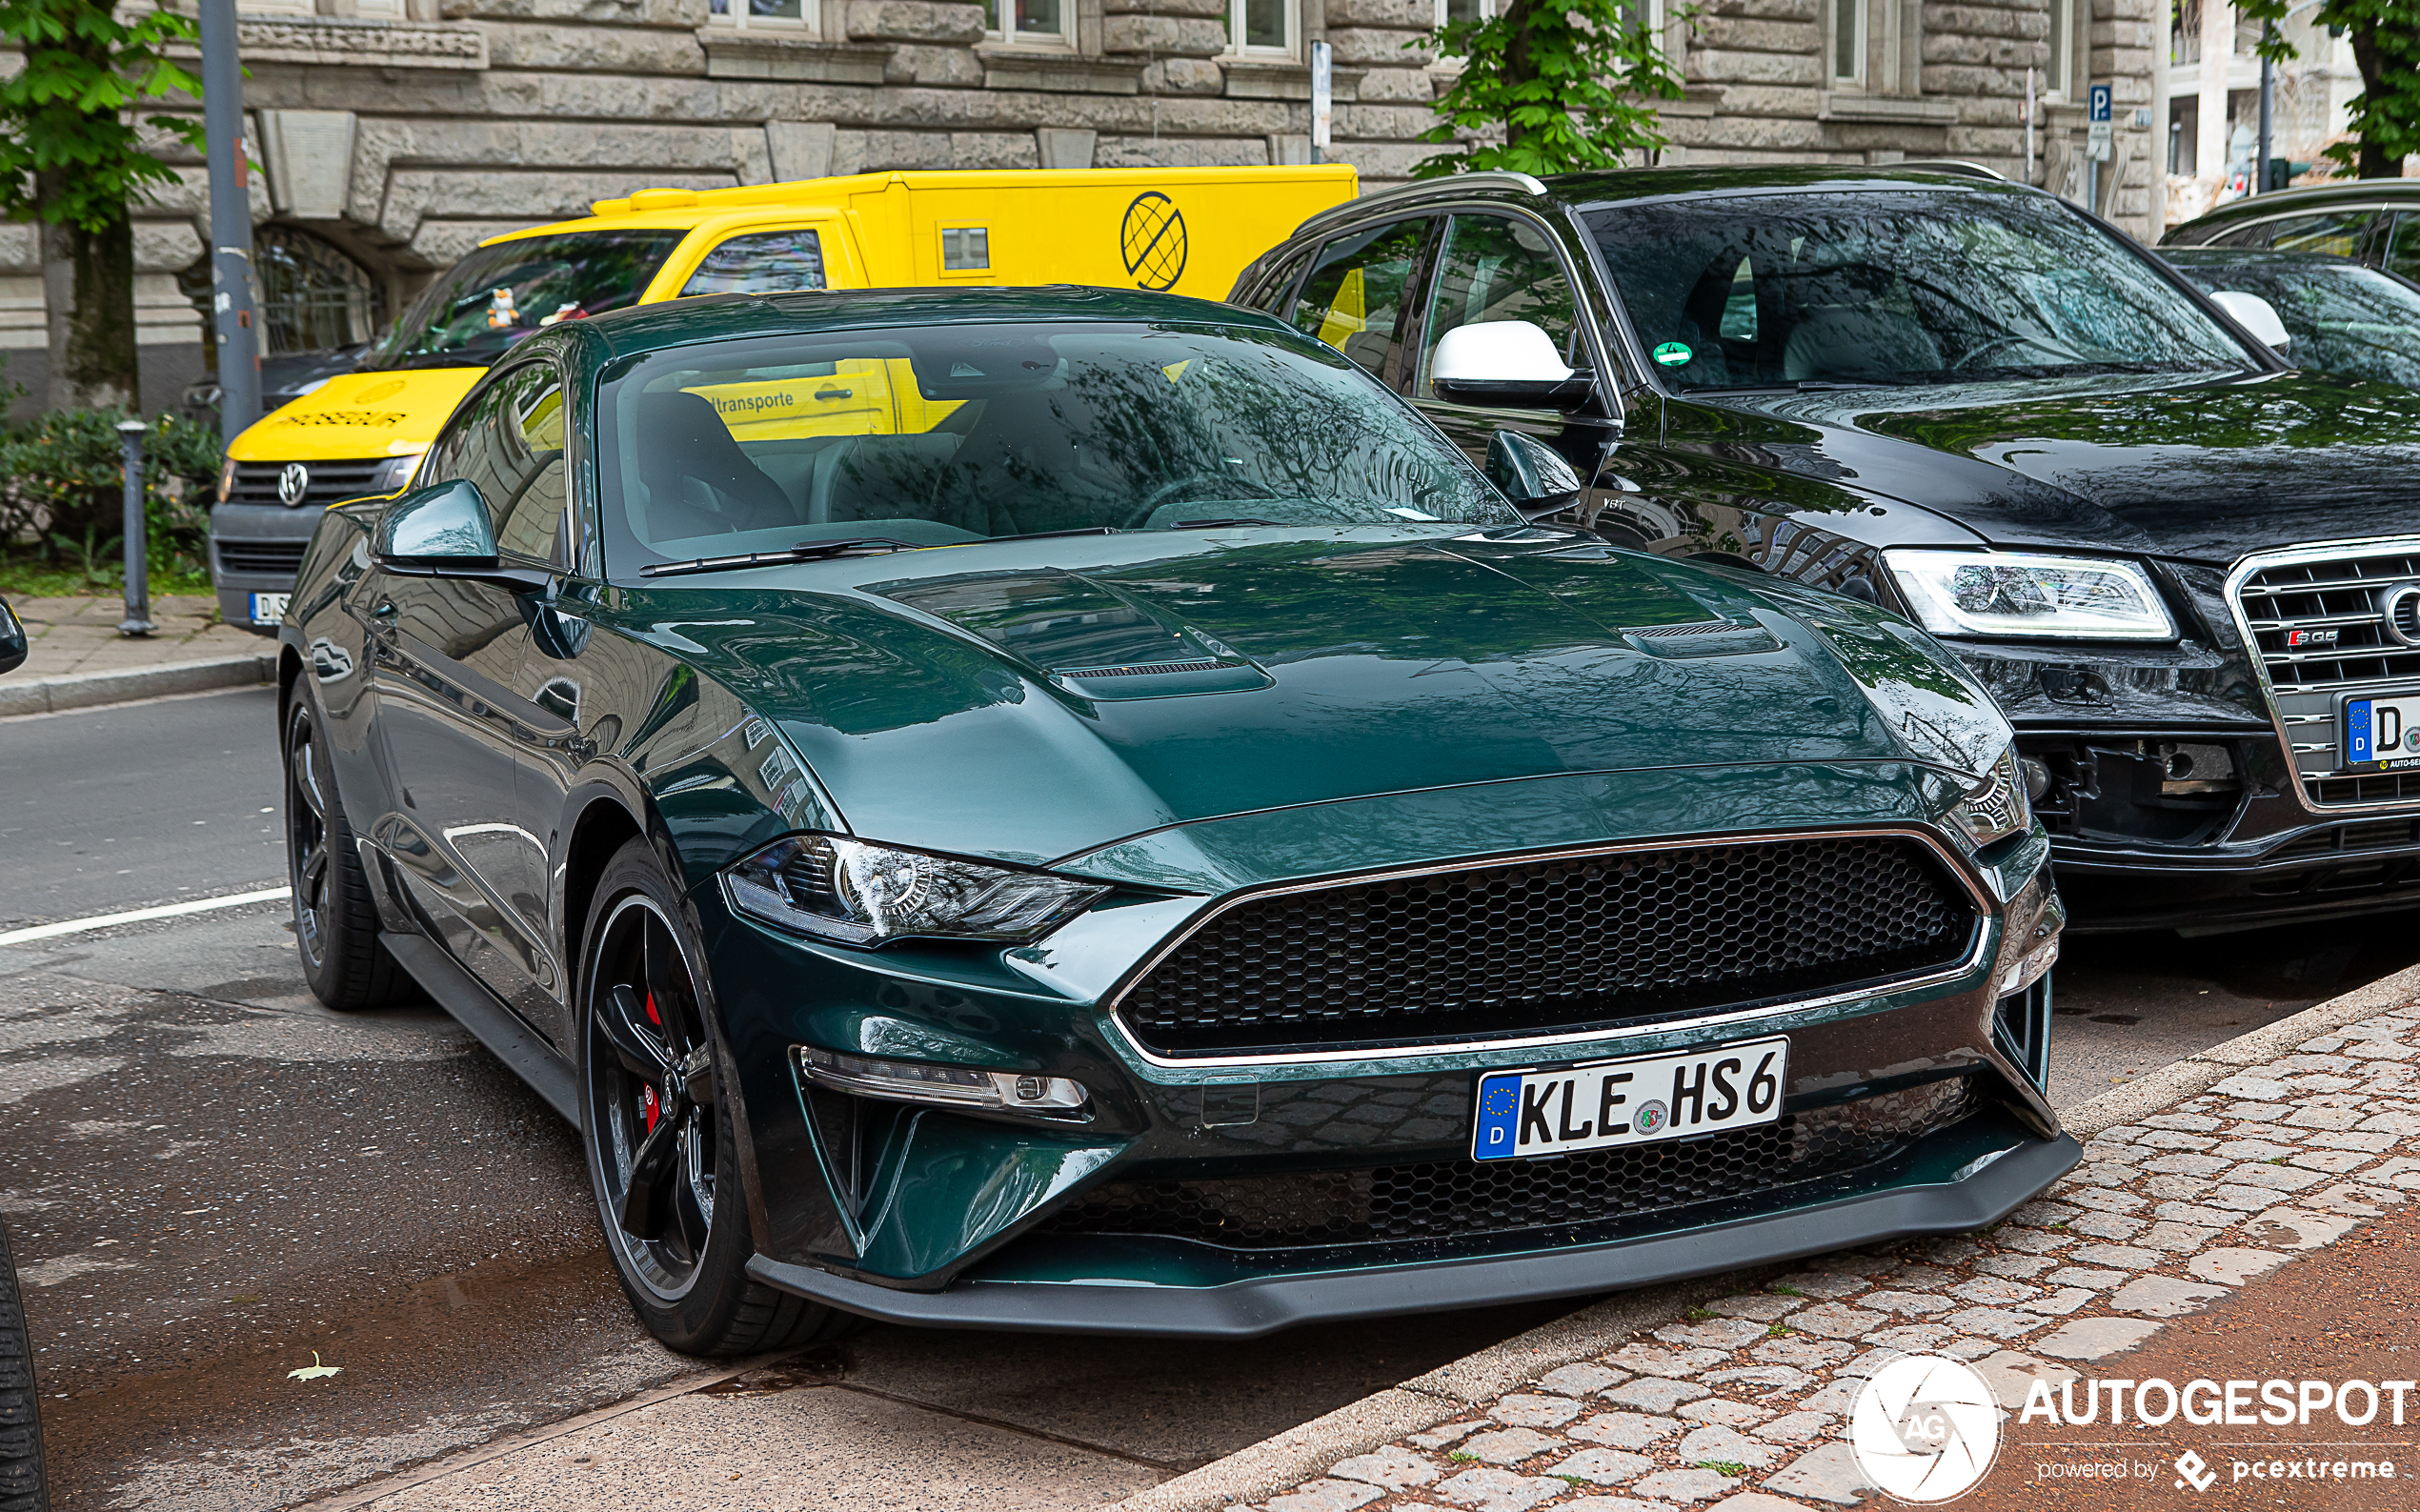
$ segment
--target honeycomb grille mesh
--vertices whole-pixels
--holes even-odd
[[[1945,967],[1962,958],[1977,922],[1973,908],[1920,843],[1903,837],[1829,837],[1613,854],[1503,865],[1267,897],[1234,907],[1184,941],[1131,988],[1118,1011],[1135,1037],[1157,1052],[1177,1056],[1445,1040],[1561,1030],[1805,995]]]
[[[1961,1078],[1785,1118],[1777,1123],[1694,1139],[1586,1152],[1557,1159],[1482,1162],[1465,1158],[1364,1168],[1184,1181],[1112,1182],[1081,1196],[1045,1221],[1043,1233],[1165,1236],[1241,1249],[1290,1248],[1459,1237],[1596,1222],[1755,1193],[1878,1162],[1974,1111],[1971,1083]]]

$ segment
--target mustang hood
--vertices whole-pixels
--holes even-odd
[[[1320,534],[1160,534],[990,545],[753,574],[796,589],[718,592],[708,615],[694,596],[651,589],[632,606],[687,656],[776,723],[854,832],[882,840],[1031,861],[1052,860],[1174,823],[1388,794],[1579,774],[1815,762],[1873,764],[1980,771],[2006,747],[2008,730],[1986,695],[1920,633],[1852,601],[1769,586],[1539,530],[1424,539],[1389,529]],[[1719,813],[1671,816],[1673,832],[1754,825],[1753,794]],[[1439,855],[1467,837],[1439,836]]]
[[[1724,437],[1785,449],[1795,468],[1928,509],[1998,545],[2115,548],[2217,565],[2251,552],[2304,542],[2409,532],[2420,475],[2420,393],[2393,386],[2286,373],[2208,381],[2116,378],[2049,395],[2036,383],[1971,390],[1955,406],[1930,406],[1939,390],[1825,392],[1722,400],[1720,407],[1749,422],[1776,422],[1776,434]]]

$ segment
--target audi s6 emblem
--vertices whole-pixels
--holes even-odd
[[[278,479],[278,496],[281,503],[291,509],[304,502],[310,479],[309,470],[303,463],[295,462],[283,467]]]

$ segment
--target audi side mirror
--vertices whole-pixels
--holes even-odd
[[[1435,394],[1447,402],[1477,407],[1574,411],[1585,405],[1593,391],[1592,373],[1565,366],[1551,336],[1530,321],[1471,323],[1447,332],[1440,341],[1431,364],[1431,386]]]
[[[401,494],[383,509],[373,534],[372,551],[383,570],[398,575],[483,581],[521,591],[544,588],[550,580],[547,573],[501,565],[488,509],[476,486],[466,480],[454,479]]]
[[[30,639],[23,623],[4,600],[0,600],[0,675],[14,670],[27,659],[30,653]]]
[[[2284,354],[2290,347],[2290,335],[2273,306],[2265,297],[2246,292],[2227,290],[2212,292],[2209,297],[2258,341]]]

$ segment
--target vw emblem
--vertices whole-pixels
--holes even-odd
[[[277,487],[280,503],[290,508],[300,505],[305,499],[310,479],[309,470],[304,463],[294,462],[286,465],[279,474]]]

